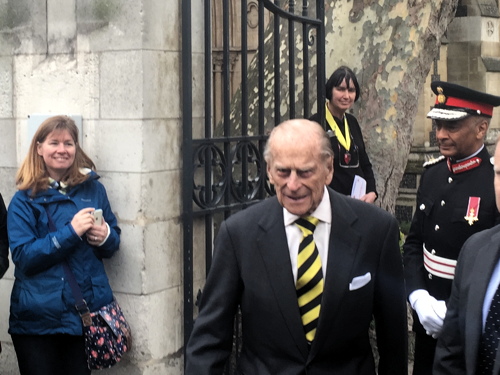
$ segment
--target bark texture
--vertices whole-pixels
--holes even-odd
[[[364,0],[342,1],[328,1],[325,9],[326,17],[326,56],[327,76],[340,65],[348,65],[356,72],[361,88],[361,95],[354,112],[361,125],[368,152],[374,168],[379,194],[378,204],[389,211],[394,212],[398,190],[407,162],[412,140],[412,132],[417,112],[418,99],[433,62],[438,53],[442,38],[454,15],[458,0],[388,0],[384,1]]]
[[[353,110],[361,125],[368,152],[373,165],[379,194],[378,205],[394,214],[399,185],[404,173],[412,142],[412,134],[417,112],[419,95],[439,50],[442,38],[455,13],[458,0],[326,0],[325,13],[326,79],[339,65],[347,65],[355,71],[361,87],[361,96]],[[248,92],[238,91],[231,101],[229,117],[216,126],[215,135],[223,135],[225,129],[231,129],[232,135],[258,134],[259,112],[264,111],[264,126],[268,130],[281,121],[294,117],[305,117],[317,111],[317,84],[324,85],[318,82],[316,70],[316,45],[322,41],[317,40],[314,30],[307,33],[309,54],[306,62],[302,53],[304,48],[301,25],[294,26],[294,44],[289,42],[289,29],[285,20],[272,17],[265,30],[264,47],[264,91],[259,93],[258,52],[250,63],[247,78]],[[295,80],[289,80],[289,56],[292,49],[294,54]],[[316,2],[310,2],[310,17],[314,17]],[[310,108],[304,108],[304,94],[310,99]],[[308,93],[304,93],[304,79],[310,82]],[[242,118],[242,107],[248,108],[248,118]],[[274,44],[279,44],[278,57],[274,56]],[[263,107],[259,107],[259,94],[264,96]],[[291,98],[290,91],[292,84],[297,92]],[[279,38],[274,40],[275,30],[279,29]],[[295,104],[295,113],[290,111],[291,102]],[[280,96],[277,103],[275,93],[277,88]],[[309,64],[309,68],[305,75],[303,67]],[[224,121],[230,121],[229,126],[224,126]],[[279,68],[274,69],[278,60]]]

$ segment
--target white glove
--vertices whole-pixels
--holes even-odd
[[[412,293],[410,297],[414,297],[412,302],[412,306],[416,312],[422,325],[426,331],[426,333],[436,339],[440,335],[447,309],[445,301],[441,300],[438,300],[430,295],[426,290],[419,290]]]

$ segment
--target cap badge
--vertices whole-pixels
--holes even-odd
[[[442,87],[437,87],[438,97],[437,95],[437,100],[439,104],[445,104],[447,99],[445,95],[444,96]]]

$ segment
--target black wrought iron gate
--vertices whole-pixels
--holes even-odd
[[[200,12],[199,7],[192,7],[193,0],[182,0],[182,42],[183,182],[182,210],[183,214],[184,328],[184,344],[192,331],[195,302],[195,291],[200,289],[211,265],[213,242],[220,222],[235,212],[243,209],[272,193],[266,179],[265,163],[262,154],[268,131],[283,120],[300,117],[308,118],[313,110],[320,113],[320,118],[324,118],[324,106],[316,104],[324,102],[325,62],[324,35],[324,1],[234,0],[203,0],[204,38],[203,69],[193,70],[193,63],[199,55],[192,51],[201,49],[192,45],[192,12]],[[194,104],[204,102],[204,113],[198,117],[193,110]],[[193,89],[201,86],[202,90]]]

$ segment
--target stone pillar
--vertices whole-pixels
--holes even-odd
[[[1,3],[0,13],[15,15],[10,24],[1,25],[0,46],[3,55],[0,59],[0,126],[2,133],[0,140],[0,188],[8,203],[15,191],[14,173],[24,155],[22,151],[29,140],[25,134],[28,115],[35,113],[64,113],[81,114],[83,118],[83,148],[95,162],[122,230],[120,253],[105,263],[111,285],[133,329],[134,348],[124,361],[106,372],[110,374],[183,374],[182,284],[181,169],[180,149],[182,132],[181,103],[181,0],[145,0],[124,2],[119,0],[17,0]],[[15,355],[7,331],[9,297],[13,279],[13,264],[5,277],[0,283],[0,337],[4,351],[0,358],[2,374],[17,374]],[[194,27],[201,24],[201,18],[193,22]]]
[[[447,34],[450,43],[448,49],[448,77],[450,81],[481,91],[487,92],[496,95],[500,95],[500,87],[498,86],[500,69],[500,17],[497,0],[463,0],[457,10],[456,16],[449,26]],[[496,107],[490,128],[498,128],[500,124],[500,110]]]

